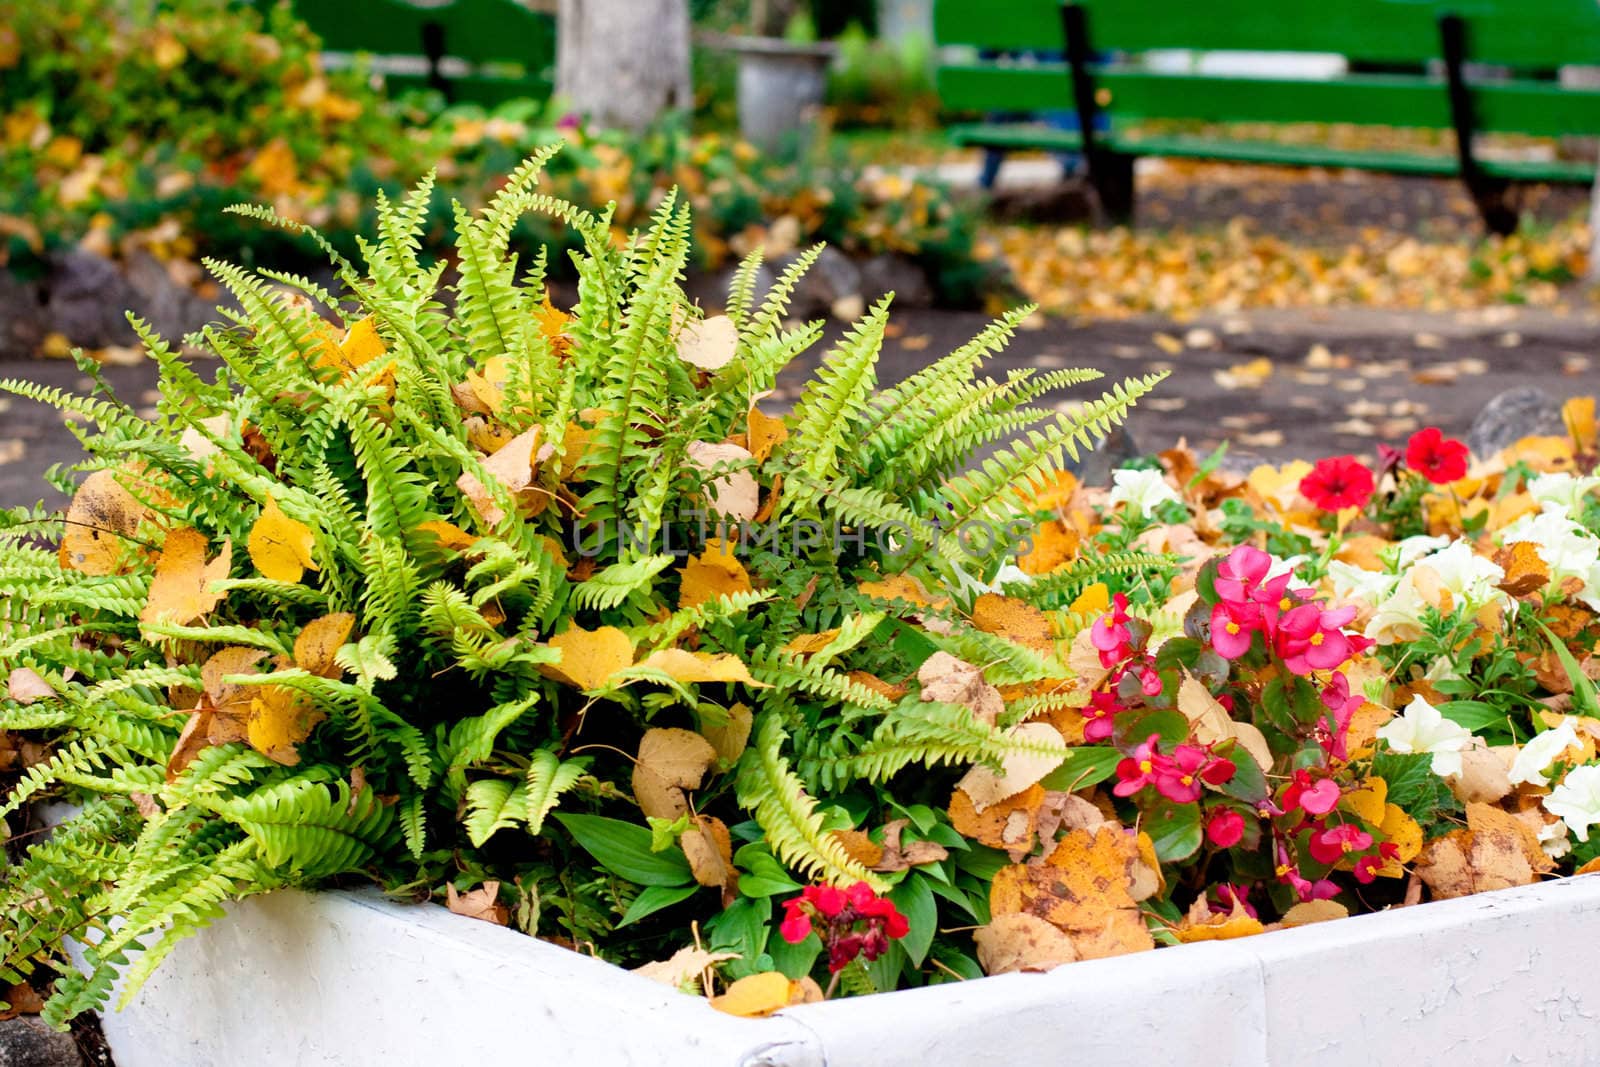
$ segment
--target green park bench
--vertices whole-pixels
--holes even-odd
[[[408,70],[389,70],[384,74],[391,86],[424,85],[441,90],[450,102],[471,102],[490,106],[515,98],[546,99],[551,93],[555,47],[554,17],[530,10],[511,0],[452,0],[426,5],[399,0],[294,0],[293,9],[321,39],[329,52],[362,53],[413,60]]]
[[[1510,233],[1518,222],[1504,195],[1511,182],[1587,182],[1594,178],[1595,164],[1569,160],[1484,158],[1474,150],[1475,133],[1512,133],[1551,137],[1600,134],[1600,90],[1565,87],[1554,76],[1562,65],[1600,65],[1600,2],[1588,0],[1176,0],[936,0],[935,31],[938,44],[972,46],[978,59],[939,66],[938,91],[947,109],[992,113],[1076,112],[1078,130],[992,122],[954,127],[952,135],[959,144],[1005,149],[1031,148],[1081,153],[1105,213],[1117,222],[1131,220],[1134,200],[1133,161],[1140,155],[1457,176],[1465,181],[1490,231]],[[1153,119],[1211,123],[1333,123],[1453,129],[1458,150],[1451,156],[1161,133]],[[1329,80],[1240,76],[1153,69],[1139,61],[1140,53],[1160,49],[1335,53],[1348,57],[1352,72]]]

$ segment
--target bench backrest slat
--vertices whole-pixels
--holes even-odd
[[[1600,64],[1600,4],[1593,0],[1321,0],[1082,0],[1088,14],[1092,44],[1098,49],[1138,52],[1153,49],[1240,50],[1338,53],[1355,59],[1384,63],[1418,63],[1440,56],[1438,16],[1452,11],[1468,23],[1470,60],[1543,70],[1569,64]],[[935,35],[940,44],[967,44],[996,49],[1062,49],[1062,28],[1058,0],[936,0]]]
[[[1363,74],[1333,81],[1175,75],[1111,68],[1097,74],[1097,85],[1110,94],[1110,112],[1119,119],[1176,119],[1215,122],[1318,122],[1444,128],[1450,125],[1448,100],[1440,80]],[[1600,90],[1564,90],[1553,82],[1517,81],[1476,85],[1473,92],[1476,129],[1550,136],[1600,131]],[[1057,63],[1028,66],[952,66],[939,71],[939,90],[946,107],[977,111],[1069,111],[1073,100],[1067,68]]]
[[[426,7],[399,0],[296,0],[294,8],[331,51],[414,57],[423,55],[424,28],[432,23],[442,28],[446,55],[476,67],[516,64],[525,72],[521,78],[468,77],[451,79],[455,97],[488,104],[519,96],[547,96],[555,48],[553,19],[508,0],[457,0]],[[402,82],[423,80],[391,74],[391,79]]]

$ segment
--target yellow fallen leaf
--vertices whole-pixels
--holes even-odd
[[[61,566],[92,576],[105,576],[118,573],[124,569],[124,555],[130,547],[146,510],[118,480],[116,471],[100,470],[91,474],[77,490],[67,510],[59,554]]]
[[[340,351],[343,362],[350,370],[358,369],[387,352],[385,344],[377,331],[375,316],[369,315],[359,320],[350,327],[340,345]]]
[[[316,571],[320,569],[313,560],[314,534],[307,525],[285,515],[269,494],[264,506],[248,537],[247,546],[251,560],[264,577],[280,582],[299,583],[306,569]]]
[[[788,439],[789,431],[783,419],[766,415],[757,407],[752,405],[747,414],[747,447],[759,463],[764,463],[776,447]]]
[[[753,723],[753,711],[744,703],[736,703],[727,709],[727,721],[719,725],[703,721],[699,732],[714,746],[720,762],[730,764],[736,761],[746,748]]]
[[[1054,650],[1054,640],[1049,621],[1041,610],[1022,600],[993,593],[983,593],[975,602],[972,611],[972,624],[980,630],[1047,654]]]
[[[336,652],[347,642],[354,627],[355,615],[348,613],[334,613],[316,619],[307,624],[296,638],[293,651],[296,666],[314,675],[330,678],[337,678],[343,671],[335,662]]]
[[[1196,899],[1183,919],[1172,931],[1180,942],[1188,943],[1209,940],[1225,940],[1254,935],[1263,932],[1264,925],[1245,910],[1242,902],[1236,899],[1230,912],[1213,912],[1202,895]]]
[[[740,562],[717,541],[710,541],[702,555],[690,558],[680,570],[679,609],[693,607],[734,593],[749,591],[753,588],[748,573]]]
[[[734,982],[725,993],[711,999],[710,1004],[715,1010],[741,1017],[762,1017],[767,1016],[790,1004],[793,984],[787,976],[776,970],[751,975]]]
[[[602,626],[591,632],[574,625],[549,640],[549,647],[560,650],[563,656],[558,663],[541,665],[540,670],[547,675],[583,690],[598,689],[614,674],[632,665],[634,650],[633,641],[622,631],[612,626]]]
[[[140,615],[141,623],[167,622],[184,626],[209,613],[227,594],[210,592],[211,583],[227,578],[231,567],[231,542],[225,540],[221,551],[214,561],[206,562],[206,555],[209,545],[204,535],[192,528],[184,527],[169,532],[157,560],[146,604]]]
[[[455,524],[441,520],[431,520],[418,525],[417,530],[433,535],[442,548],[458,552],[470,547],[477,539]]]
[[[308,695],[287,686],[268,685],[256,688],[257,695],[252,699],[247,726],[247,740],[258,752],[283,765],[294,765],[301,761],[297,746],[307,738],[314,726],[325,717]]]
[[[639,667],[660,671],[682,683],[728,682],[740,683],[759,688],[768,687],[766,683],[759,682],[750,675],[747,665],[732,653],[719,653],[693,652],[676,648],[669,648],[653,652],[638,664]]]
[[[1347,907],[1333,900],[1311,900],[1294,905],[1282,916],[1281,923],[1288,928],[1348,917],[1349,912]]]
[[[246,175],[255,181],[261,191],[269,200],[295,193],[298,186],[297,165],[293,150],[284,138],[278,137],[269,142],[260,149],[245,170]]]
[[[1594,454],[1600,445],[1597,441],[1596,401],[1594,396],[1583,396],[1569,398],[1563,405],[1562,414],[1567,430],[1579,452]]]

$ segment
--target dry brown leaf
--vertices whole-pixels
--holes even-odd
[[[509,908],[498,902],[499,880],[487,880],[479,888],[463,893],[458,892],[453,884],[446,884],[448,909],[453,913],[503,926],[509,925]]]
[[[169,622],[178,625],[186,625],[208,614],[227,594],[210,592],[210,584],[227,578],[231,567],[231,542],[225,540],[221,551],[215,560],[207,562],[208,541],[199,531],[186,527],[173,530],[167,536],[157,561],[146,604],[140,616],[141,623]]]
[[[1071,937],[1048,922],[1031,914],[1019,912],[995,916],[991,923],[976,930],[973,934],[979,964],[988,975],[1016,972],[1034,972],[1047,971],[1058,965],[1077,961],[1079,956]]]
[[[740,957],[736,952],[712,952],[694,945],[687,945],[667,960],[652,962],[633,969],[633,973],[681,991],[692,993],[697,991],[699,981],[706,970],[722,962]]]
[[[634,652],[633,641],[622,631],[612,626],[602,626],[593,631],[588,631],[575,624],[549,640],[549,647],[561,650],[562,658],[558,663],[540,665],[539,670],[546,675],[586,691],[600,688],[614,675],[632,665]]]
[[[958,788],[953,792],[948,811],[952,827],[964,836],[990,847],[1008,850],[1014,862],[1020,862],[1033,848],[1040,807],[1047,795],[1042,786],[1036,784],[979,812],[968,794]]]
[[[477,539],[452,523],[440,520],[431,520],[416,527],[418,531],[431,534],[443,548],[453,551],[462,551],[470,547]]]
[[[1293,906],[1283,915],[1281,922],[1284,927],[1292,927],[1345,918],[1349,915],[1348,908],[1334,900],[1314,900],[1302,902]]]
[[[165,777],[169,783],[173,782],[201,751],[212,744],[209,735],[212,727],[213,713],[208,709],[200,709],[191,713],[170,755],[166,768]]]
[[[991,884],[990,903],[992,916],[1022,912],[1033,914],[1069,934],[1081,959],[1099,958],[1152,948],[1154,943],[1130,891],[1133,870],[1142,863],[1137,838],[1109,822],[1091,830],[1076,830],[1064,836],[1043,864],[1015,865],[1000,869]]]
[[[116,471],[100,470],[91,474],[77,490],[67,510],[59,554],[62,566],[90,576],[103,576],[119,573],[123,568],[123,556],[147,511],[118,480]]]
[[[734,358],[739,340],[737,328],[728,315],[717,315],[686,324],[678,336],[678,355],[683,361],[707,371],[716,371],[727,365]]]
[[[731,836],[725,824],[715,817],[698,815],[679,839],[695,879],[700,885],[722,889],[723,907],[730,905],[737,896],[738,871],[733,867]]]
[[[1045,748],[1044,752],[1014,750],[1004,758],[998,771],[985,765],[973,766],[958,783],[958,788],[970,798],[977,812],[981,813],[987,808],[1032,786],[1065,761],[1064,743],[1058,731],[1046,723],[1033,722],[1020,724],[1005,732],[1010,740]]]
[[[513,438],[481,463],[485,472],[514,497],[528,489],[532,485],[536,455],[541,440],[542,428],[535,426]],[[456,484],[474,510],[487,525],[496,526],[504,519],[505,513],[494,501],[488,488],[471,472],[463,472],[458,478]]]
[[[727,709],[727,722],[720,726],[702,723],[700,732],[713,746],[720,761],[725,764],[730,764],[737,760],[746,748],[753,723],[753,712],[746,704],[736,703]]]
[[[201,672],[207,710],[215,713],[209,724],[207,736],[211,744],[223,744],[247,739],[252,702],[256,692],[255,687],[223,681],[226,676],[260,673],[258,665],[268,654],[262,650],[242,647],[228,647],[215,652],[202,666]]]
[[[8,1010],[0,1012],[0,1021],[6,1021],[22,1015],[36,1015],[44,1011],[45,1001],[31,986],[25,983],[9,985],[0,996],[10,1006]],[[26,1040],[18,1043],[26,1046]]]
[[[943,846],[931,841],[917,841],[901,844],[904,831],[910,820],[902,818],[885,823],[883,844],[879,851],[878,859],[863,864],[876,871],[890,873],[925,864],[939,862],[948,857],[948,852]]]
[[[1469,747],[1461,752],[1462,769],[1459,774],[1449,777],[1446,782],[1456,797],[1464,802],[1495,803],[1511,793],[1513,788],[1508,776],[1509,764],[1505,751],[1487,747],[1481,738],[1474,737]],[[1513,759],[1516,751],[1513,747],[1510,752]]]
[[[720,475],[710,482],[708,503],[712,512],[729,519],[746,522],[754,518],[759,508],[759,486],[752,470],[747,467]],[[690,465],[703,472],[709,472],[719,467],[750,461],[754,458],[751,452],[737,444],[694,441],[687,446],[687,455]]]
[[[38,700],[56,697],[57,693],[36,671],[26,667],[19,667],[11,670],[8,676],[7,690],[10,699],[24,705],[30,704]]]
[[[852,859],[863,866],[872,867],[880,862],[884,854],[884,847],[873,841],[867,832],[859,829],[829,831],[831,835]]]
[[[927,658],[918,670],[918,678],[921,688],[920,696],[923,701],[957,704],[968,708],[975,718],[993,727],[1004,710],[1004,701],[999,690],[985,681],[979,668],[943,651],[937,651]]]
[[[1424,847],[1416,862],[1416,872],[1437,898],[1449,898],[1532,883],[1541,874],[1553,869],[1553,863],[1544,853],[1533,830],[1517,817],[1487,804],[1471,803],[1467,805],[1468,827],[1433,840]]]
[[[705,774],[715,763],[717,754],[710,742],[697,733],[677,728],[651,728],[641,739],[632,776],[634,794],[646,816],[672,820],[689,811],[685,791],[699,788]]]

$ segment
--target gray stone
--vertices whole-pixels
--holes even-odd
[[[894,292],[894,307],[898,309],[931,307],[934,303],[934,291],[925,271],[916,261],[906,256],[888,253],[871,257],[860,264],[860,293],[870,305],[889,292]]]
[[[1535,435],[1564,435],[1566,431],[1559,401],[1539,387],[1523,386],[1506,390],[1492,399],[1476,417],[1467,435],[1467,444],[1475,456],[1486,460],[1524,437]]]
[[[829,246],[824,248],[818,258],[797,285],[791,298],[788,312],[790,316],[805,319],[829,315],[840,302],[859,301],[862,296],[862,271],[852,259],[833,247]],[[791,254],[774,265],[779,274],[796,258]]]
[[[0,268],[0,359],[8,360],[29,358],[34,355],[48,330],[46,315],[42,306],[42,289],[40,283],[22,279],[8,271]]]
[[[111,259],[76,248],[52,257],[52,273],[46,285],[47,301],[45,308],[50,330],[61,333],[75,345],[92,348],[136,343],[136,336],[125,319],[125,311],[138,306],[139,296]]]
[[[1097,443],[1095,448],[1087,452],[1081,451],[1077,461],[1065,456],[1067,468],[1076,474],[1081,484],[1088,486],[1106,486],[1110,484],[1112,472],[1144,454],[1137,446],[1130,432],[1125,425],[1119,425],[1103,440]]]
[[[36,1016],[20,1016],[0,1023],[0,1067],[83,1067],[84,1062],[72,1034],[54,1031]]]
[[[163,264],[148,252],[141,249],[133,252],[126,262],[124,269],[126,281],[137,296],[129,308],[150,324],[157,334],[175,344],[189,333],[218,318],[214,306],[189,289],[174,282]]]

